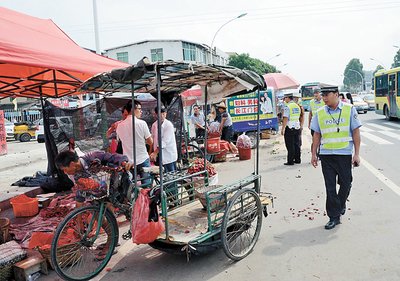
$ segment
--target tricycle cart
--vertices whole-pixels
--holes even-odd
[[[162,152],[159,156],[159,168],[149,170],[153,183],[149,193],[150,199],[161,207],[161,218],[165,225],[165,230],[149,245],[157,249],[172,253],[185,253],[188,257],[192,254],[204,253],[222,246],[227,256],[233,260],[239,260],[247,256],[255,246],[261,230],[263,213],[267,215],[267,205],[272,204],[272,196],[261,192],[261,177],[258,173],[259,154],[257,145],[256,163],[254,173],[236,182],[225,185],[209,185],[209,171],[207,167],[206,154],[203,160],[194,160],[204,162],[203,169],[197,170],[191,169],[190,165],[172,173],[163,173],[162,168]],[[70,213],[58,227],[55,233],[51,249],[51,257],[52,265],[60,277],[66,280],[89,280],[101,272],[109,261],[119,238],[119,231],[117,221],[109,206],[113,205],[130,220],[137,196],[142,188],[138,182],[137,171],[121,173],[116,170],[103,167],[92,173],[93,179],[105,186],[102,193],[98,194],[88,191],[86,196],[91,199],[91,204],[77,209]],[[203,91],[205,102],[214,102],[225,97],[249,91],[266,89],[266,85],[262,77],[250,71],[243,71],[232,67],[197,65],[169,61],[150,65],[141,60],[138,65],[98,75],[85,82],[82,86],[82,90],[107,92],[132,90],[132,100],[135,92],[148,92],[156,96],[159,112],[162,99],[169,95],[175,95],[195,85],[200,85]],[[129,178],[132,183],[126,191],[117,186],[124,176]],[[171,194],[168,189],[173,185],[178,186],[178,193]],[[121,236],[125,239],[130,239],[133,235],[131,230]],[[161,122],[158,122],[158,137],[161,144]],[[133,128],[136,118],[132,118]]]

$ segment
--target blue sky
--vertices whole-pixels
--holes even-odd
[[[290,74],[301,83],[316,81],[338,84],[342,84],[344,67],[353,58],[359,58],[364,66],[364,70],[374,70],[378,63],[390,67],[397,49],[393,45],[400,46],[400,29],[397,23],[400,12],[400,2],[396,0],[336,0],[291,0],[283,1],[261,0],[180,1],[176,0],[162,1],[97,0],[100,37],[100,48],[104,49],[147,39],[182,39],[210,45],[215,33],[221,25],[243,13],[248,12],[246,16],[231,22],[218,33],[214,45],[227,52],[248,53],[252,56],[277,66],[282,72]],[[50,18],[77,43],[84,47],[95,49],[93,21],[93,1],[71,0],[67,1],[51,0],[1,0],[1,6],[41,18]]]

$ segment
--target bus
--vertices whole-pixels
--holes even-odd
[[[388,70],[380,70],[375,73],[374,78],[374,83],[375,105],[376,103],[375,112],[378,114],[385,115],[387,120],[391,120],[394,118],[400,118],[400,113],[398,105],[400,102],[400,67],[399,67]]]
[[[311,83],[307,83],[301,86],[300,90],[302,101],[302,105],[304,108],[304,110],[309,111],[311,110],[310,106],[310,102],[314,97],[314,89],[317,88],[327,87],[332,85],[324,83],[318,82],[309,82]]]

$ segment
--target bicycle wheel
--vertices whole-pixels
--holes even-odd
[[[228,207],[225,212],[222,225],[221,233],[221,237],[224,253],[231,259],[237,261],[242,259],[250,253],[254,247],[258,239],[261,230],[262,220],[262,207],[260,199],[257,193],[251,189],[241,189],[232,198]]]
[[[72,211],[59,225],[56,230],[52,243],[51,252],[51,259],[53,267],[59,276],[65,280],[88,280],[99,274],[109,261],[118,241],[118,226],[114,216],[107,208],[101,222],[101,229],[96,237],[96,231],[99,221],[99,206],[85,206]]]
[[[183,150],[182,155],[182,161],[184,165],[190,164],[189,163],[190,159],[199,158],[204,158],[204,153],[202,150],[202,149],[195,145],[188,143],[187,146],[186,150]]]

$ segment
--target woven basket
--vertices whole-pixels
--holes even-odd
[[[26,251],[22,249],[20,245],[14,241],[11,241],[0,245],[0,280],[11,280],[13,274],[12,269],[14,264],[26,258]]]
[[[77,260],[81,257],[81,253],[78,249],[78,251],[70,251],[75,247],[77,247],[76,244],[68,244],[58,247],[58,251],[59,255],[56,259],[64,266],[66,266]],[[37,249],[41,254],[48,262],[50,265],[53,270],[55,268],[54,267],[51,260],[51,248],[42,248],[38,247]]]
[[[8,242],[9,238],[9,230],[10,220],[7,218],[0,218],[0,244],[2,244],[6,242]]]

